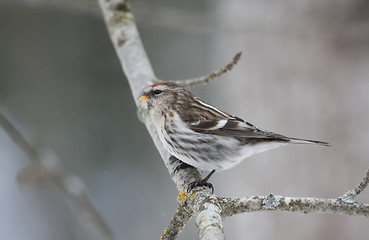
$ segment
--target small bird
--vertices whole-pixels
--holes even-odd
[[[211,184],[207,182],[211,175],[216,171],[220,171],[229,169],[235,166],[244,159],[258,153],[289,144],[316,144],[326,146],[330,145],[325,142],[287,137],[282,135],[260,129],[245,120],[222,111],[202,101],[186,88],[179,84],[171,82],[159,82],[149,86],[138,99],[147,103],[147,107],[152,121],[155,126],[161,141],[170,154],[174,156],[186,164],[202,170],[211,171],[201,182],[196,182],[191,184],[190,189],[196,186],[203,185],[213,188]]]

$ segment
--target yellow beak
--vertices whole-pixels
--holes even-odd
[[[148,102],[149,100],[149,96],[147,95],[143,95],[137,99],[144,102]]]

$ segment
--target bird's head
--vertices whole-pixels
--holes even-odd
[[[193,98],[193,94],[190,91],[179,84],[171,82],[159,82],[149,86],[138,99],[139,100],[147,103],[147,105],[150,111],[155,111],[159,110],[163,111],[168,110],[174,107],[178,104],[183,104],[183,100],[190,98]]]

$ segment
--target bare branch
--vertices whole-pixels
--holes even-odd
[[[366,173],[366,174],[363,179],[358,186],[354,189],[347,192],[343,195],[338,198],[341,202],[342,201],[349,203],[353,203],[355,202],[354,198],[358,195],[367,187],[369,180],[369,168]]]
[[[356,192],[356,195],[359,195],[367,186],[369,182],[369,169],[368,169],[363,179],[360,184],[356,187],[354,191]]]
[[[131,87],[134,99],[138,98],[143,89],[157,80],[142,44],[134,21],[134,17],[131,11],[131,7],[128,0],[98,0],[99,4],[103,14],[109,33],[109,35],[114,46],[125,74]],[[139,104],[137,100],[135,104]]]
[[[9,120],[5,116],[4,110],[2,109],[1,108],[0,115],[0,124],[7,133],[14,143],[18,145],[31,161],[37,161],[38,156],[36,152],[30,144],[25,138]]]
[[[342,214],[349,215],[364,216],[369,217],[369,204],[357,203],[348,203],[335,199],[304,198],[288,197],[284,197],[271,194],[266,196],[260,196],[248,197],[240,199],[219,198],[219,203],[222,208],[222,215],[225,217],[229,217],[240,213],[262,211],[284,211],[301,212],[306,214],[314,212]]]
[[[130,5],[127,0],[98,0],[103,13],[110,37],[115,48],[123,69],[131,88],[135,100],[148,85],[158,81],[155,75],[145,52],[136,27]],[[179,192],[187,188],[188,183],[201,179],[200,173],[194,168],[183,169],[174,173],[174,170],[181,162],[177,159],[169,154],[162,144],[148,114],[143,104],[136,100],[139,119],[144,122],[147,129],[168,169],[171,174],[172,179],[175,183]]]
[[[180,203],[180,204],[176,211],[167,228],[164,232],[160,239],[161,240],[171,240],[176,239],[179,234],[183,229],[192,216],[192,212],[191,212],[187,209],[186,198],[187,198],[184,192],[182,191],[179,196],[178,202]]]
[[[109,33],[110,37],[115,48],[123,69],[131,88],[135,100],[149,84],[158,81],[155,75],[145,52],[136,27],[130,5],[127,0],[99,0],[99,4],[102,10],[103,14]],[[177,189],[180,191],[186,190],[189,183],[201,180],[201,174],[194,168],[188,168],[175,171],[176,167],[182,162],[169,154],[162,144],[147,112],[143,104],[136,101],[139,119],[144,123],[170,174],[172,179],[176,185]],[[166,231],[163,235],[163,239],[174,239],[175,237],[184,226],[177,227],[178,220],[183,216],[183,212],[177,212]],[[206,194],[210,194],[208,188],[198,188],[197,191]],[[190,208],[187,212],[192,212],[196,215],[197,212]],[[196,203],[200,198],[194,200]]]
[[[242,54],[242,52],[240,52],[235,55],[230,63],[229,63],[224,67],[217,70],[213,72],[208,75],[199,78],[184,80],[178,80],[174,82],[176,82],[186,87],[190,88],[199,86],[204,85],[218,78],[224,74],[228,71],[230,71],[233,67],[239,60]]]
[[[37,151],[25,138],[23,134],[5,117],[0,110],[0,124],[14,142],[16,144],[23,150],[31,161],[30,165],[23,170],[18,175],[18,182],[23,186],[29,188],[34,188],[42,186],[53,186],[60,191],[73,206],[73,211],[79,219],[81,224],[93,226],[89,228],[95,230],[94,235],[98,234],[103,240],[110,240],[114,239],[112,233],[90,200],[87,193],[87,189],[82,180],[76,176],[68,175],[63,169],[60,161],[52,150],[49,149],[41,151]]]
[[[201,240],[220,240],[225,239],[223,225],[223,221],[221,215],[221,208],[217,200],[217,196],[211,195],[203,200],[206,201],[201,201],[201,205],[199,206],[198,211],[196,218],[196,224],[199,230],[199,236]]]

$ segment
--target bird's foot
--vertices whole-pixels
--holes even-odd
[[[194,166],[192,166],[181,161],[181,163],[174,169],[174,173],[176,173],[180,170],[193,167]]]
[[[211,189],[211,193],[213,194],[214,192],[214,188],[212,184],[208,182],[209,178],[214,174],[215,170],[212,170],[203,180],[199,181],[197,181],[190,183],[187,189],[187,192],[190,192],[193,188],[201,186],[205,186]]]
[[[201,181],[197,181],[193,182],[188,185],[187,192],[189,192],[193,190],[191,189],[198,187],[203,186],[207,187],[211,189],[211,193],[213,194],[214,192],[214,188],[212,184],[206,181],[202,180]]]

